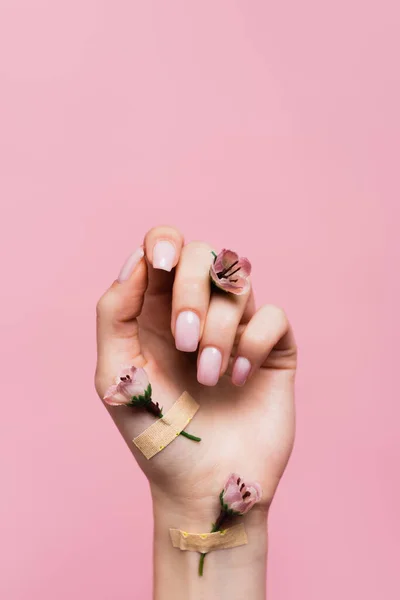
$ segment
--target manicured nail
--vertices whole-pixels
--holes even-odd
[[[153,267],[156,269],[161,269],[169,272],[173,269],[176,253],[174,245],[170,242],[165,240],[159,240],[155,245],[153,249]]]
[[[236,360],[234,364],[232,375],[232,381],[235,385],[239,386],[243,386],[247,379],[251,369],[251,363],[247,358],[239,356]]]
[[[175,342],[177,350],[188,352],[193,352],[197,349],[200,332],[200,320],[198,316],[195,312],[187,310],[188,311],[183,311],[177,316],[175,331]]]
[[[197,376],[198,382],[207,386],[212,386],[216,385],[219,379],[222,361],[222,354],[216,347],[207,347],[202,350],[199,362]]]
[[[135,268],[140,261],[144,255],[144,251],[143,247],[140,247],[131,254],[126,261],[123,266],[119,274],[118,278],[118,282],[121,283],[127,280],[133,272]]]

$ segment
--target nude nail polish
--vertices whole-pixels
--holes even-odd
[[[222,354],[216,347],[205,347],[202,352],[199,360],[197,376],[198,382],[207,386],[213,386],[217,384],[219,379],[222,361]]]
[[[235,385],[239,386],[243,386],[247,379],[251,369],[251,363],[247,358],[239,356],[235,361],[232,373],[232,381]]]
[[[140,247],[132,253],[128,258],[124,264],[119,274],[118,278],[118,282],[121,283],[129,279],[129,278],[133,272],[137,265],[144,256],[144,251],[143,247]]]
[[[174,246],[171,242],[164,240],[159,240],[155,245],[153,249],[153,267],[156,269],[161,269],[167,271],[171,271],[174,265],[176,254],[176,250]]]
[[[200,320],[197,314],[192,311],[189,310],[183,311],[177,317],[175,329],[175,343],[178,350],[186,352],[194,352],[197,348],[199,340],[200,330]]]

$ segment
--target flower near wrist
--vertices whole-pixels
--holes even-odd
[[[214,523],[222,508],[221,497],[227,509],[226,513],[233,509],[236,514],[231,513],[230,518],[248,513],[252,507],[253,509],[246,517],[246,527],[266,521],[268,516],[269,503],[257,495],[257,502],[254,502],[254,496],[247,496],[243,501],[243,497],[252,485],[256,485],[256,495],[262,488],[257,484],[247,484],[237,474],[232,474],[228,479],[223,489],[216,487],[213,480],[198,486],[191,476],[188,481],[160,477],[150,482],[150,486],[155,517],[160,518],[164,516],[168,519],[171,527],[179,527],[190,530],[206,531],[210,528],[210,523]],[[239,487],[236,483],[240,479]],[[245,483],[245,487],[241,486]]]
[[[176,528],[186,532],[199,534],[210,532],[212,522],[217,518],[221,507],[218,490],[202,496],[190,496],[186,493],[166,494],[165,489],[161,489],[153,482],[151,486],[154,515],[154,553],[156,580],[155,593],[156,600],[168,600],[171,596],[171,585],[173,586],[177,600],[197,600],[201,597],[212,599],[245,598],[250,597],[256,600],[265,600],[265,569],[268,547],[268,507],[262,502],[257,504],[243,517],[233,517],[223,525],[222,530],[243,523],[248,543],[234,548],[211,551],[205,562],[204,577],[198,575],[200,552],[179,550],[171,544],[170,528]],[[168,592],[165,591],[165,581],[169,584]]]
[[[257,482],[253,482],[246,484],[241,477],[232,472],[219,496],[220,504],[220,511],[218,517],[212,526],[210,533],[215,533],[223,530],[231,519],[237,516],[242,516],[248,513],[254,505],[260,501],[262,496],[261,486]],[[205,558],[206,554],[202,552],[200,555],[199,569],[198,570],[199,576],[203,576]]]
[[[246,484],[241,477],[233,473],[228,479],[220,495],[220,499],[222,510],[225,513],[230,516],[246,514],[255,504],[261,500],[262,496],[262,490],[260,484],[257,482],[253,482]]]

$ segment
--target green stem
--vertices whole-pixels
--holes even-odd
[[[180,434],[181,435],[196,442],[200,442],[201,440],[201,438],[187,433],[185,431],[181,431]]]
[[[218,518],[216,522],[213,526],[211,530],[211,534],[220,530],[223,523],[227,516],[227,513],[222,509]],[[204,562],[206,555],[206,553],[201,553],[200,557],[199,566],[198,572],[199,576],[203,576],[204,566]]]
[[[182,430],[179,434],[187,438],[196,442],[200,442],[201,440],[201,438],[190,434]],[[159,418],[162,418],[164,416],[159,408],[159,412],[158,414]]]
[[[205,553],[201,553],[199,564],[199,568],[198,572],[199,576],[203,576],[204,564],[204,560],[206,555]]]

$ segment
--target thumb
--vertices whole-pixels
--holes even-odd
[[[98,360],[96,372],[96,384],[99,394],[103,393],[103,388],[109,385],[109,376],[113,377],[122,364],[129,362],[141,354],[137,317],[141,313],[148,281],[147,265],[144,256],[144,251],[141,246],[128,258],[121,271],[118,278],[104,294],[97,303],[97,352]]]

